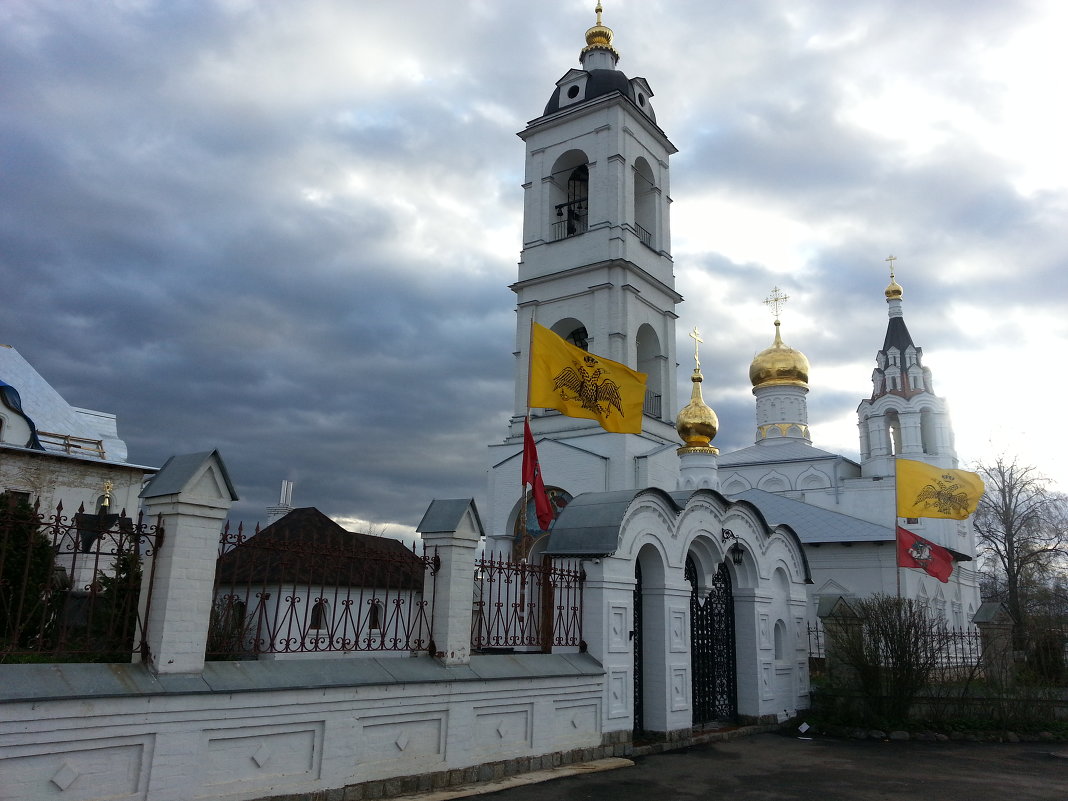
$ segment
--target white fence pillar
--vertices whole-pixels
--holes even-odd
[[[474,561],[476,548],[484,534],[473,499],[433,500],[417,528],[430,555],[436,552],[440,563],[434,584],[433,613],[432,623],[436,657],[446,665],[468,664],[470,660],[474,581]]]
[[[146,517],[162,516],[164,537],[157,545],[150,570],[154,571],[148,608],[146,626],[150,669],[157,674],[202,672],[213,598],[213,588],[221,526],[231,505],[237,498],[218,451],[171,457],[141,493]]]

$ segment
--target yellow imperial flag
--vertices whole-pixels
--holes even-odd
[[[597,356],[570,344],[547,328],[535,323],[532,332],[530,387],[529,406],[555,409],[567,416],[597,420],[606,431],[617,433],[641,433],[646,375],[622,364]]]
[[[985,490],[983,482],[978,474],[962,470],[942,468],[914,460],[896,459],[897,516],[909,518],[939,518],[963,520],[973,513]]]

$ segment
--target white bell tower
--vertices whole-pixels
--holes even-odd
[[[923,461],[939,467],[956,468],[957,464],[953,432],[946,401],[935,394],[931,370],[922,364],[922,348],[915,346],[904,321],[902,307],[903,289],[896,281],[893,267],[894,257],[890,255],[890,283],[885,290],[889,319],[883,346],[876,356],[877,365],[872,375],[873,390],[871,398],[863,400],[858,407],[858,419],[862,473],[863,477],[894,476],[894,457]]]
[[[520,494],[519,464],[527,402],[529,337],[532,319],[593,354],[621,362],[648,375],[641,434],[608,434],[594,421],[565,417],[554,411],[532,409],[531,423],[546,484],[574,496],[581,492],[621,490],[652,486],[673,490],[677,482],[679,441],[674,426],[676,400],[675,306],[683,300],[675,290],[670,245],[669,157],[677,151],[657,124],[651,104],[652,91],[644,78],[629,78],[616,68],[620,56],[613,45],[613,32],[601,23],[601,3],[597,3],[597,23],[587,31],[578,67],[558,79],[543,113],[518,134],[526,148],[523,245],[516,284],[517,312],[514,413],[505,441],[491,446],[489,532],[505,539],[513,535]]]

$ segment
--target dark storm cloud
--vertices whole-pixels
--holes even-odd
[[[0,286],[4,286],[0,341],[13,345],[73,404],[115,412],[132,461],[158,465],[172,453],[220,447],[243,498],[234,516],[257,519],[283,477],[297,481],[295,502],[366,520],[413,525],[433,498],[482,494],[487,443],[502,440],[513,403],[515,266],[521,241],[523,145],[513,134],[540,113],[558,77],[574,65],[592,3],[522,9],[496,2],[388,4],[234,2],[146,3],[10,3],[0,13]],[[982,250],[1028,277],[1006,288],[985,273],[953,295],[963,302],[999,287],[1010,306],[1042,298],[1029,276],[1053,281],[1066,261],[1056,197],[1026,196],[1013,186],[1006,163],[951,131],[943,148],[919,155],[852,121],[843,110],[902,74],[923,79],[987,114],[998,88],[968,76],[980,48],[1001,39],[1017,4],[949,2],[905,18],[897,3],[811,4],[800,10],[761,4],[683,4],[652,2],[610,8],[625,71],[652,81],[660,122],[682,151],[672,162],[673,199],[681,207],[717,194],[812,226],[814,245],[799,275],[783,276],[784,266],[721,253],[715,228],[677,264],[706,283],[678,288],[688,298],[682,314],[703,328],[707,395],[721,418],[721,449],[750,444],[754,410],[746,373],[751,356],[771,343],[771,318],[757,301],[778,283],[794,296],[787,340],[806,352],[817,371],[858,364],[856,393],[814,386],[809,400],[814,424],[854,408],[863,394],[885,326],[885,254],[908,247],[907,304],[945,295],[950,258]],[[948,318],[934,315],[909,325],[926,351],[967,338]],[[680,399],[689,396],[689,364],[680,357]],[[692,346],[680,329],[679,355]]]

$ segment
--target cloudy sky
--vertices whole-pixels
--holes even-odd
[[[432,498],[483,496],[488,443],[503,439],[511,412],[516,264],[521,243],[523,145],[514,135],[541,112],[556,82],[577,60],[594,1],[287,0],[4,0],[0,19],[0,341],[16,348],[74,405],[115,412],[132,461],[159,466],[169,455],[219,447],[242,497],[234,517],[257,520],[285,477],[296,482],[294,502],[401,532],[416,523]],[[812,361],[810,416],[816,445],[856,456],[856,418],[886,326],[886,256],[896,255],[907,323],[953,412],[959,456],[967,463],[1002,451],[1019,455],[1068,487],[1064,355],[1068,350],[1068,124],[1063,102],[1068,6],[1057,0],[811,0],[607,0],[604,20],[614,29],[623,72],[649,79],[660,124],[681,152],[672,161],[673,254],[681,305],[679,354],[692,353],[686,331],[702,329],[706,399],[720,415],[722,451],[750,445],[755,430],[747,364],[773,338],[772,318],[761,302],[777,284],[792,298],[782,315],[784,338]]]

